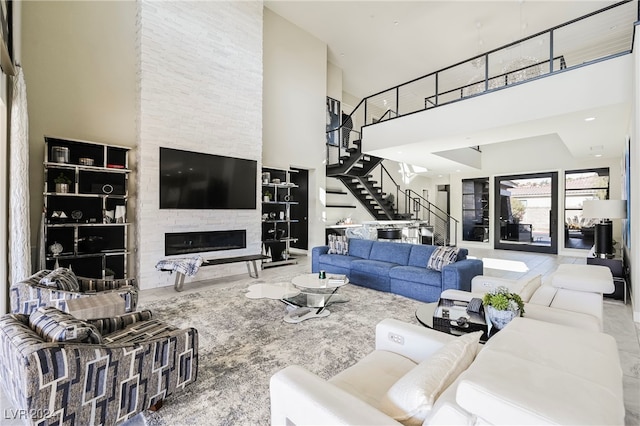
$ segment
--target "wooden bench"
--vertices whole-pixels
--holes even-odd
[[[258,278],[259,276],[258,268],[256,262],[258,260],[269,259],[269,256],[261,254],[254,255],[250,255],[204,260],[200,267],[210,266],[242,262],[246,262],[247,269],[250,277],[254,278]],[[174,286],[174,289],[179,292],[183,290],[184,279],[186,275],[180,272],[176,272],[176,278]],[[253,266],[253,271],[252,273],[251,266]],[[164,271],[169,271],[168,269]]]

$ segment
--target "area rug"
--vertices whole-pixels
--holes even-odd
[[[245,298],[245,288],[234,287],[196,292],[142,305],[139,309],[151,309],[155,317],[180,327],[195,327],[199,333],[199,368],[197,381],[185,389],[168,397],[158,412],[143,412],[147,425],[266,425],[270,423],[269,379],[275,373],[286,366],[294,364],[300,365],[326,379],[345,369],[374,349],[375,325],[384,318],[393,318],[417,324],[414,313],[420,302],[400,296],[351,285],[341,289],[341,294],[349,297],[349,302],[331,305],[329,317],[312,319],[296,324],[288,324],[283,321],[286,305],[278,300]]]

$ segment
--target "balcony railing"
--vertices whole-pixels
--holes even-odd
[[[491,51],[364,98],[350,115],[354,132],[366,126],[459,101],[560,72],[630,53],[633,46],[634,23],[639,19],[638,0],[626,0]],[[333,129],[328,132],[339,132],[343,129]],[[340,146],[340,151],[349,147]]]

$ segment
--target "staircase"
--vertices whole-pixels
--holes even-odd
[[[351,141],[348,148],[336,146],[328,147],[327,158],[326,176],[338,179],[368,211],[375,220],[383,221],[388,220],[410,220],[425,224],[433,229],[433,244],[455,246],[458,221],[410,189],[403,190],[394,180],[382,163],[384,159],[362,153],[361,146],[361,139]],[[333,149],[339,154],[332,164],[330,160],[329,149]],[[402,198],[404,202],[403,213],[398,207]],[[332,130],[339,132],[342,128]]]
[[[380,183],[374,179],[372,172],[378,166],[382,167],[382,158],[372,156],[361,153],[361,141],[357,140],[352,142],[354,146],[343,151],[345,155],[340,156],[338,164],[328,165],[326,171],[327,177],[334,177],[341,181],[345,186],[360,202],[376,220],[410,220],[412,215],[408,213],[398,213],[395,203],[400,192],[399,185],[395,185],[395,194],[384,192]]]

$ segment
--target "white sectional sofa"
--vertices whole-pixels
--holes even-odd
[[[377,325],[375,351],[327,381],[299,366],[289,366],[271,377],[271,417],[273,425],[334,425],[341,424],[362,425],[523,424],[624,425],[625,410],[623,401],[622,374],[616,343],[612,337],[602,333],[525,318],[516,318],[483,345],[477,343],[478,336],[468,335],[456,337],[427,328],[390,319],[384,320]]]
[[[474,297],[481,297],[487,292],[501,286],[507,287],[511,291],[520,295],[525,305],[525,317],[597,331],[603,331],[603,294],[612,293],[615,289],[613,277],[609,268],[597,265],[567,264],[562,264],[543,282],[542,277],[538,275],[517,280],[511,280],[480,275],[473,278],[471,284],[471,293],[457,290],[446,290],[441,294],[442,298],[467,301]]]

